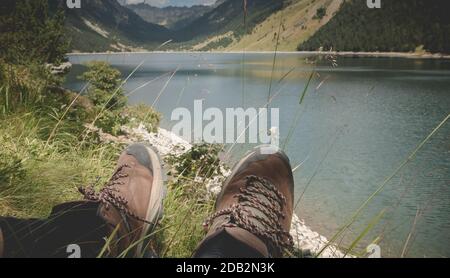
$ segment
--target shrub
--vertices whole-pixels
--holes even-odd
[[[126,106],[127,102],[127,98],[125,97],[121,88],[122,84],[121,75],[120,71],[111,67],[108,63],[101,61],[95,61],[87,64],[88,70],[78,78],[90,83],[87,92],[87,97],[93,102],[95,114],[99,116],[96,122],[96,126],[102,129],[103,131],[115,136],[119,135],[121,132],[121,126],[128,123],[128,117],[122,113]]]
[[[222,149],[220,145],[214,144],[201,143],[195,145],[187,152],[179,156],[169,155],[166,160],[173,166],[178,175],[189,178],[202,177],[209,178],[216,174],[220,174],[221,172],[219,154]]]
[[[87,91],[87,95],[92,101],[95,106],[104,107],[110,110],[118,110],[122,108],[126,105],[126,99],[121,88],[122,83],[120,71],[111,67],[108,63],[100,61],[95,61],[87,64],[88,70],[79,77],[81,79],[89,83],[89,87]]]
[[[326,13],[327,9],[325,7],[321,7],[316,10],[316,14],[313,18],[313,19],[317,19],[319,20],[324,19],[322,18],[326,16]]]

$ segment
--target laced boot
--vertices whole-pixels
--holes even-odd
[[[84,195],[86,200],[88,200],[100,203],[99,210],[99,214],[109,225],[111,231],[111,235],[115,235],[110,247],[111,255],[121,255],[124,251],[128,251],[126,255],[129,256],[142,257],[146,256],[146,246],[148,242],[146,236],[150,234],[157,224],[158,220],[162,217],[163,207],[163,201],[165,190],[161,163],[156,151],[152,148],[148,146],[140,144],[135,144],[128,147],[120,156],[116,170],[112,177],[105,187],[96,193],[93,188],[80,188],[80,192]]]
[[[244,158],[234,167],[231,175],[224,183],[223,188],[216,201],[215,212],[205,223],[205,227],[209,230],[206,237],[197,248],[196,254],[200,253],[218,236],[225,232],[230,236],[256,251],[263,257],[282,257],[285,250],[293,247],[293,240],[289,233],[293,214],[294,182],[290,162],[286,155],[280,150],[272,154],[263,154],[262,147],[256,149]]]

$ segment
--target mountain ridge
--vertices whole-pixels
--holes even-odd
[[[65,5],[66,1],[62,0],[49,0],[50,6],[53,10],[62,9],[66,17],[66,25],[67,33],[71,40],[71,46],[73,50],[85,52],[90,51],[113,51],[132,50],[141,47],[146,47],[159,44],[170,39],[172,35],[171,31],[164,27],[159,25],[148,23],[132,11],[121,5],[115,0],[84,0],[83,5],[81,9],[70,9]]]
[[[171,6],[162,8],[154,7],[144,3],[135,4],[125,5],[128,9],[130,9],[140,16],[141,18],[150,23],[157,24],[165,27],[169,29],[176,30],[180,29],[188,25],[195,20],[200,17],[205,13],[213,9],[214,7],[207,6],[197,5],[190,7],[177,7]]]
[[[194,21],[186,27],[181,29],[176,33],[177,41],[188,41],[211,35],[229,32],[233,32],[236,37],[240,36],[244,33],[246,28],[250,29],[256,24],[262,21],[275,11],[281,9],[286,0],[275,1],[271,0],[263,0],[247,2],[246,13],[246,26],[244,26],[244,5],[242,0],[228,0],[222,2],[215,8]]]
[[[275,50],[284,51],[331,49],[339,51],[376,51],[450,53],[450,17],[445,16],[445,7],[450,8],[450,4],[443,0],[401,0],[385,3],[382,9],[368,9],[364,2],[342,0],[269,0],[248,1],[245,9],[243,0],[219,0],[212,6],[154,8],[146,4],[134,5],[130,8],[119,4],[116,0],[84,0],[82,9],[67,9],[64,0],[48,0],[61,6],[65,10],[67,34],[71,37],[73,51],[90,52],[151,50],[165,42],[171,40],[160,50],[231,51],[271,51]],[[146,18],[143,9],[156,12]]]

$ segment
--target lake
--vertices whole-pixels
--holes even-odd
[[[67,78],[66,86],[78,91],[85,85],[76,78],[86,68],[81,64],[93,60],[103,60],[111,63],[127,76],[143,61],[141,66],[128,81],[124,87],[129,94],[129,102],[153,104],[164,116],[162,127],[170,130],[176,122],[170,121],[172,111],[179,106],[193,110],[194,100],[203,100],[204,108],[266,107],[269,93],[273,98],[270,107],[280,109],[280,140],[285,142],[293,124],[294,129],[285,146],[293,167],[301,165],[295,173],[296,199],[302,197],[296,212],[314,230],[330,238],[344,225],[360,206],[395,170],[450,112],[450,60],[390,58],[337,58],[337,67],[333,68],[327,59],[292,53],[278,53],[274,66],[274,54],[174,53],[70,55],[70,61],[75,65]],[[450,123],[446,123],[423,147],[412,161],[390,181],[380,193],[376,195],[347,232],[336,243],[348,247],[372,222],[377,223],[357,246],[359,251],[378,238],[383,257],[450,257]],[[251,148],[253,144],[239,144],[234,149],[231,156],[226,158],[230,164]],[[315,73],[301,106],[298,103],[313,69]],[[376,219],[383,212],[381,220]]]

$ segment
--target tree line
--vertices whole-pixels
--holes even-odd
[[[411,52],[420,48],[433,53],[450,53],[450,17],[448,13],[450,9],[450,1],[446,0],[400,0],[382,1],[381,9],[372,9],[368,8],[366,1],[352,1],[346,0],[336,15],[307,41],[300,44],[297,50],[312,51],[322,48],[326,50],[332,49],[338,51],[352,51]]]

